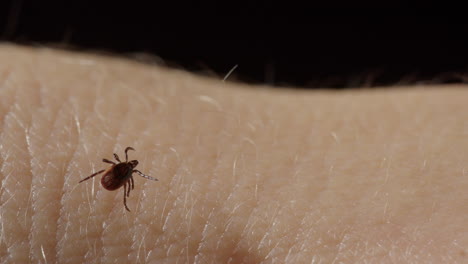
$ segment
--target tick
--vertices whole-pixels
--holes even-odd
[[[134,160],[128,161],[128,150],[136,151],[131,147],[127,147],[125,150],[125,155],[126,159],[125,162],[121,162],[118,155],[114,153],[114,158],[119,162],[116,163],[107,159],[103,159],[103,162],[112,164],[112,166],[107,169],[99,171],[81,180],[79,183],[83,182],[96,176],[103,173],[101,180],[101,185],[107,190],[111,191],[116,190],[123,186],[124,188],[124,199],[123,203],[127,211],[130,211],[126,203],[126,198],[129,197],[130,190],[134,190],[134,184],[133,173],[136,173],[145,178],[151,180],[158,181],[157,179],[150,176],[144,174],[140,171],[134,168],[139,164],[138,160]]]

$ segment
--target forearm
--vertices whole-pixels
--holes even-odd
[[[23,50],[6,46],[0,48],[0,160],[2,237],[0,251],[3,258],[36,262],[45,258],[50,262],[117,261],[190,262],[288,262],[333,261],[355,262],[362,261],[459,260],[463,258],[467,240],[464,211],[466,204],[464,164],[465,160],[465,90],[455,88],[419,90],[411,89],[343,92],[274,90],[199,78],[182,72],[166,70],[122,60],[41,50]],[[122,204],[122,190],[111,192],[104,190],[97,181],[78,185],[79,180],[107,166],[101,158],[111,158],[113,152],[121,153],[127,145],[138,150],[131,154],[140,161],[139,169],[160,180],[155,182],[137,178],[128,203],[133,212],[127,213]]]

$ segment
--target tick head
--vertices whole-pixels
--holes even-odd
[[[136,160],[132,160],[128,162],[132,167],[133,168],[135,168],[138,164],[139,162]]]

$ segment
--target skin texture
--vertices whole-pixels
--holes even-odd
[[[465,86],[403,87],[390,89],[333,91],[301,91],[234,84],[121,59],[46,49],[22,48],[3,44],[0,51],[0,261],[8,263],[194,263],[466,263],[468,240],[468,103],[468,91]],[[127,212],[122,204],[123,190],[107,191],[100,186],[100,177],[78,184],[79,180],[111,165],[101,162],[102,158],[112,159],[114,151],[121,156],[128,145],[136,148],[129,156],[140,161],[137,169],[160,180],[154,183],[135,174],[135,188],[126,201],[132,212]]]

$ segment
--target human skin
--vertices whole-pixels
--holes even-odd
[[[468,221],[468,91],[464,85],[340,91],[303,91],[235,84],[122,59],[54,50],[3,45],[0,50],[0,254],[2,263],[294,263],[463,263],[467,261]],[[129,158],[140,160],[137,169],[160,180],[151,182],[135,174],[135,186],[126,202],[132,212],[126,212],[123,203],[123,189],[108,192],[100,184],[100,177],[78,184],[81,179],[109,166],[102,158],[112,159],[114,151],[124,160],[123,149],[130,145],[137,150],[129,152]]]

